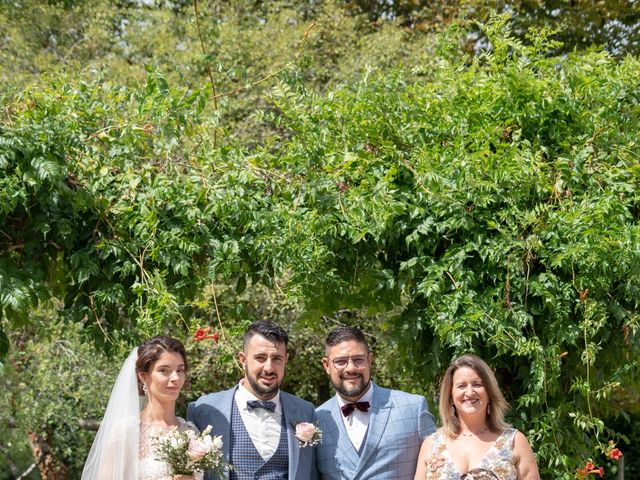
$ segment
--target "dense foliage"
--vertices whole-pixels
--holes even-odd
[[[119,358],[124,344],[165,330],[186,339],[198,324],[210,324],[223,335],[220,343],[190,344],[194,367],[192,394],[229,385],[238,375],[232,357],[239,333],[250,318],[268,316],[290,326],[295,340],[289,389],[317,402],[329,394],[317,363],[323,334],[333,323],[357,323],[380,335],[380,376],[385,383],[427,395],[433,406],[438,377],[455,354],[475,350],[495,367],[513,408],[510,420],[531,438],[545,479],[571,478],[588,457],[601,464],[610,439],[626,450],[622,414],[638,415],[640,264],[640,175],[638,58],[619,59],[598,51],[555,56],[562,48],[546,30],[529,32],[525,41],[511,37],[506,16],[465,29],[454,27],[436,40],[386,23],[371,27],[360,14],[346,19],[324,5],[321,24],[304,46],[281,44],[277,69],[301,50],[308,53],[273,79],[215,106],[205,72],[209,58],[198,55],[196,36],[186,33],[183,54],[146,51],[141,40],[101,45],[105,52],[128,51],[108,68],[78,70],[78,79],[63,73],[38,80],[4,61],[16,57],[36,70],[37,48],[4,54],[1,76],[16,80],[4,89],[0,136],[0,343],[3,354],[14,343],[4,370],[40,386],[50,370],[38,355],[62,354],[70,386],[79,383],[72,373],[107,375],[110,367],[92,368],[88,349],[70,357],[58,323],[33,316],[38,308],[58,309],[74,346],[89,338]],[[266,27],[249,12],[204,24],[205,36],[234,68],[220,75],[223,92],[269,73],[265,40],[283,24],[287,35],[301,39],[313,11],[264,8]],[[86,434],[58,428],[58,411],[36,399],[19,419],[24,432],[48,428],[59,448],[88,448]],[[106,1],[95,7],[106,23],[88,22],[74,49],[89,47],[85,40],[111,23],[114,12],[141,15],[131,3],[111,12]],[[94,389],[86,388],[81,399],[69,395],[60,411],[70,418],[95,415]],[[149,28],[166,33],[171,19],[188,15],[186,8],[150,9]],[[83,2],[49,3],[40,11],[69,19],[86,7]],[[492,48],[470,55],[464,46],[479,30]],[[246,50],[229,47],[237,25],[249,27]],[[367,52],[372,38],[377,40],[370,68],[347,51]],[[58,450],[57,455],[75,472],[82,461]],[[2,400],[17,410],[14,381]],[[42,398],[48,399],[66,387],[54,382]],[[29,338],[45,334],[53,340],[41,346]],[[178,58],[186,61],[171,71],[166,67]],[[155,62],[143,75],[135,66]],[[21,89],[27,78],[39,88]],[[1,6],[5,14],[21,2]]]
[[[428,70],[434,60],[433,33],[445,31],[449,26],[472,20],[485,22],[495,10],[511,13],[508,24],[520,39],[525,39],[528,27],[545,26],[556,31],[563,44],[554,47],[553,52],[558,54],[601,45],[616,55],[637,54],[639,48],[640,8],[636,2],[619,1],[603,2],[557,0],[504,2],[500,0],[448,0],[436,2],[421,0],[326,0],[319,1],[249,0],[220,1],[216,0],[96,0],[89,2],[74,0],[17,0],[0,2],[0,91],[16,91],[40,85],[53,72],[64,71],[81,78],[91,78],[99,71],[121,83],[130,84],[144,80],[146,66],[157,68],[172,82],[200,89],[209,80],[208,69],[213,69],[216,93],[233,91],[272,74],[290,62],[300,50],[304,31],[314,22],[313,35],[306,41],[298,73],[313,90],[322,91],[331,86],[351,83],[362,76],[367,67],[383,70],[403,66],[410,80],[412,67]],[[225,132],[247,145],[253,145],[272,133],[256,117],[256,108],[267,108],[263,98],[267,82],[235,95],[230,103],[221,98],[219,115],[223,116]],[[457,39],[466,51],[474,53],[490,46],[481,28],[471,28],[466,36]],[[193,5],[198,5],[198,23]],[[200,26],[201,40],[196,24]]]
[[[120,366],[120,361],[111,361],[103,355],[96,355],[95,348],[80,336],[80,325],[61,325],[45,315],[34,314],[34,320],[51,322],[49,335],[35,335],[28,340],[21,340],[4,365],[0,367],[2,386],[0,393],[0,420],[3,426],[0,433],[0,440],[7,448],[2,448],[0,479],[17,478],[34,459],[29,459],[31,445],[42,453],[41,461],[49,465],[51,472],[60,469],[71,478],[79,478],[82,467],[95,433],[94,419],[99,419],[104,411],[110,390]],[[49,444],[54,447],[52,451],[48,449]]]
[[[599,418],[617,411],[616,393],[626,388],[634,398],[638,371],[638,303],[640,299],[638,172],[638,101],[637,60],[630,58],[619,64],[600,53],[552,59],[497,34],[500,25],[490,34],[495,51],[465,66],[462,57],[444,58],[433,78],[419,84],[406,84],[401,74],[367,82],[322,99],[311,94],[304,107],[285,99],[280,102],[282,124],[295,132],[287,142],[260,156],[287,175],[288,187],[280,194],[291,206],[290,231],[302,231],[307,241],[295,244],[306,258],[291,275],[311,308],[404,306],[392,327],[406,363],[410,358],[417,373],[432,381],[454,355],[471,349],[494,361],[515,409],[514,422],[534,439],[544,472],[551,478],[569,477],[576,458],[586,457],[596,443],[613,436]]]

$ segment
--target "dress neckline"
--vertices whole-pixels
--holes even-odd
[[[508,429],[504,429],[498,436],[491,444],[480,459],[479,464],[468,469],[471,470],[477,468],[482,468],[482,464],[485,459],[490,452],[495,448],[496,444],[501,437],[507,433]],[[444,446],[444,451],[451,463],[454,470],[460,478],[464,474],[469,472],[461,473],[457,467],[455,461],[449,451],[446,440],[446,438],[443,434],[442,439]]]
[[[179,428],[185,424],[185,420],[178,416],[176,416],[178,424],[165,426],[155,422],[150,422],[140,419],[140,425],[144,425],[145,427],[150,428],[167,431],[174,427]]]

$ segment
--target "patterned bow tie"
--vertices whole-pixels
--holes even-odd
[[[365,401],[356,402],[344,404],[341,408],[342,412],[345,417],[351,415],[355,409],[357,409],[364,412],[368,411],[370,407],[370,403]]]
[[[271,401],[253,400],[249,400],[251,401],[247,401],[247,407],[249,410],[253,410],[255,408],[261,408],[266,410],[270,412],[274,412],[276,406],[275,402]]]

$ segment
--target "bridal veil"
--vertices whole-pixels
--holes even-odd
[[[138,350],[136,346],[127,358],[122,367],[112,391],[105,414],[97,433],[84,467],[81,480],[130,480],[138,478],[140,417],[140,397],[138,393],[138,384],[135,369]]]

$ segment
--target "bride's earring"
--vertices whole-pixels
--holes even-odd
[[[148,388],[146,383],[143,383],[143,388],[142,386],[143,391],[146,396],[149,396]]]

